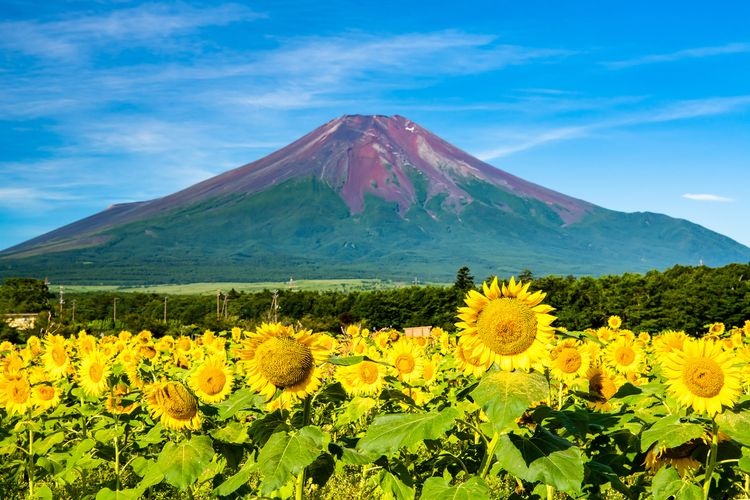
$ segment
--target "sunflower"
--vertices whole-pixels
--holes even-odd
[[[667,390],[685,407],[692,407],[694,411],[712,416],[721,412],[724,406],[732,406],[741,394],[741,371],[730,352],[725,351],[720,344],[704,339],[687,339],[683,347],[683,351],[674,351],[665,356],[662,365],[662,373],[667,379]]]
[[[442,355],[438,354],[434,354],[432,357],[424,359],[421,382],[428,386],[434,384],[437,378],[438,371],[443,359]]]
[[[608,410],[612,407],[609,401],[619,388],[615,378],[605,367],[598,366],[590,368],[586,375],[588,382],[589,395],[591,399],[590,406],[597,410]]]
[[[607,322],[609,328],[614,329],[612,330],[617,330],[621,327],[622,323],[622,320],[620,316],[616,315],[610,315]]]
[[[644,357],[643,350],[633,339],[623,336],[612,342],[605,348],[604,355],[604,359],[607,366],[620,373],[635,372],[640,372]]]
[[[653,351],[657,356],[666,354],[676,350],[681,351],[685,341],[689,336],[683,331],[666,330],[653,337],[652,342]]]
[[[198,430],[201,426],[201,418],[198,408],[198,401],[183,383],[171,381],[149,384],[146,388],[146,403],[149,411],[153,418],[158,418],[163,426],[176,430],[185,429]]]
[[[131,394],[130,388],[125,383],[118,383],[113,386],[109,394],[105,403],[105,407],[110,414],[130,414],[138,407],[138,403],[134,401],[123,406],[123,397]]]
[[[49,335],[44,339],[45,351],[42,356],[42,360],[46,370],[53,379],[58,379],[64,377],[67,373],[70,366],[70,358],[68,354],[64,338],[59,335]]]
[[[708,330],[707,337],[718,337],[725,333],[725,324],[721,322],[716,322],[708,325]]]
[[[465,339],[462,336],[459,340],[453,353],[457,369],[465,375],[470,376],[479,377],[488,370],[492,363],[490,360],[483,363],[481,363],[478,357],[473,355],[465,349],[463,340]]]
[[[349,366],[337,366],[335,376],[347,393],[352,396],[377,396],[380,392],[384,384],[384,378],[386,375],[386,368],[383,364],[368,360],[364,360],[360,362]]]
[[[575,339],[565,339],[558,343],[556,347],[550,352],[550,372],[552,376],[570,386],[585,376],[589,369],[591,361],[591,357],[590,350],[585,348],[581,342]]]
[[[303,398],[319,389],[321,382],[319,365],[327,361],[330,353],[324,346],[326,342],[322,334],[312,335],[309,330],[301,330],[295,333],[294,328],[277,323],[263,323],[243,341],[243,348],[238,350],[239,357],[244,368],[248,385],[263,396],[266,400],[270,400],[278,389],[295,398]]]
[[[30,384],[26,376],[22,374],[11,377],[0,377],[0,404],[4,405],[6,410],[9,415],[16,413],[20,415],[25,413],[32,406],[31,389]]]
[[[550,326],[556,317],[549,314],[553,309],[550,305],[540,303],[547,295],[540,291],[528,293],[529,283],[523,284],[511,278],[508,284],[503,283],[500,288],[496,277],[490,285],[483,284],[483,294],[470,289],[465,299],[466,307],[460,307],[458,316],[462,321],[455,324],[464,343],[464,350],[479,358],[480,363],[494,363],[504,370],[522,369],[528,370],[547,355],[547,345],[551,343],[554,337],[554,329]]]
[[[90,353],[95,349],[97,345],[96,338],[88,334],[85,330],[81,330],[78,334],[78,336],[75,343],[77,350],[78,355],[82,357]]]
[[[51,384],[47,383],[44,383],[33,386],[32,391],[32,402],[35,407],[43,411],[58,406],[60,402],[60,390]]]
[[[87,395],[97,397],[102,395],[108,389],[108,378],[111,368],[107,358],[100,351],[92,351],[81,360],[77,373],[77,379],[80,386]]]
[[[225,399],[231,391],[234,378],[232,369],[226,363],[224,359],[219,356],[214,356],[206,359],[202,364],[197,367],[189,378],[188,383],[200,400],[207,403],[217,403]]]
[[[679,475],[683,478],[686,472],[698,470],[702,463],[695,458],[696,453],[701,447],[704,452],[707,448],[701,439],[692,439],[674,448],[665,448],[657,449],[655,445],[650,448],[646,455],[644,463],[649,470],[654,473],[660,469],[663,465],[671,465],[677,469]]]
[[[403,382],[413,383],[421,378],[424,365],[424,355],[422,349],[416,344],[407,338],[402,338],[391,346],[390,351],[386,354],[388,361],[393,367],[391,371],[393,375]]]

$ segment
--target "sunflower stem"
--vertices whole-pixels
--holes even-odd
[[[491,440],[488,445],[480,467],[480,476],[483,480],[488,473],[492,462],[492,458],[494,455],[495,449],[499,441],[500,436],[498,432],[495,431]]]
[[[27,471],[29,487],[29,498],[34,498],[34,466],[33,447],[34,439],[33,435],[33,431],[31,427],[29,427],[28,434],[29,438],[28,451],[28,462]]]
[[[116,418],[115,420],[115,434],[113,439],[114,443],[115,461],[114,465],[115,471],[115,481],[116,491],[119,492],[120,484],[120,450],[118,444],[117,427],[118,423]]]
[[[709,496],[713,472],[717,462],[718,440],[718,425],[715,420],[715,418],[712,418],[712,431],[710,449],[707,458],[706,472],[704,478],[703,492],[704,500],[708,500]]]

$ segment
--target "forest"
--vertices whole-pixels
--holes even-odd
[[[0,287],[0,314],[36,313],[38,317],[33,331],[20,331],[3,322],[0,326],[0,340],[23,341],[28,335],[51,331],[70,336],[82,330],[97,334],[109,332],[149,330],[156,335],[200,334],[207,329],[219,331],[238,326],[252,328],[264,321],[276,320],[287,323],[298,323],[311,330],[335,332],[350,324],[358,324],[373,329],[390,327],[397,329],[413,326],[438,326],[448,331],[454,330],[456,310],[469,288],[480,289],[483,282],[493,278],[475,279],[467,267],[459,268],[453,286],[410,286],[390,290],[341,292],[335,291],[270,290],[252,293],[231,290],[213,295],[159,295],[151,293],[121,292],[54,293],[43,281],[31,278],[7,278]],[[528,269],[515,278],[531,283],[530,290],[542,290],[547,294],[546,302],[555,308],[556,326],[575,331],[603,326],[610,315],[619,315],[624,328],[637,332],[657,332],[669,329],[680,330],[695,336],[700,335],[713,322],[724,322],[727,327],[742,325],[750,316],[750,264],[733,264],[718,268],[682,266],[640,274],[630,273],[597,277],[535,276]]]

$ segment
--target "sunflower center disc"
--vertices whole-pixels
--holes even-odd
[[[371,362],[363,361],[360,366],[360,376],[362,380],[365,384],[373,384],[377,381],[378,377],[378,370],[376,366]]]
[[[164,411],[171,417],[178,420],[189,420],[197,414],[197,401],[183,385],[176,383],[170,383],[161,389],[162,401],[161,401]]]
[[[201,389],[208,395],[214,395],[219,393],[224,388],[226,381],[226,376],[222,371],[214,368],[208,368],[202,375],[200,382]]]
[[[18,382],[12,385],[10,392],[10,399],[16,403],[20,404],[24,403],[28,400],[29,396],[29,389],[28,384],[22,381],[18,381]]]
[[[38,390],[37,395],[39,399],[44,401],[48,401],[52,400],[55,394],[54,388],[48,385],[41,385]]]
[[[618,349],[615,354],[615,358],[618,364],[625,366],[629,365],[633,362],[635,358],[635,354],[633,350],[629,347],[625,346]]]
[[[314,367],[314,359],[312,353],[308,347],[291,338],[285,337],[275,337],[266,341],[258,347],[255,358],[264,377],[277,387],[282,389],[296,385],[307,379]]]
[[[400,354],[396,359],[394,363],[399,373],[404,374],[410,374],[414,369],[416,364],[414,358],[409,354]]]
[[[56,365],[60,366],[64,364],[67,358],[67,355],[63,347],[55,346],[52,350],[51,356]]]
[[[103,366],[98,363],[93,363],[89,369],[89,376],[92,382],[97,383],[101,381],[103,373]]]
[[[559,365],[562,372],[567,373],[574,373],[580,368],[582,363],[582,359],[580,353],[576,349],[572,348],[566,348],[560,353],[558,357],[560,360]]]
[[[683,371],[683,380],[688,389],[695,395],[701,397],[710,398],[719,394],[724,384],[724,375],[718,363],[711,359],[700,358],[696,359],[688,360]]]
[[[480,313],[477,320],[477,332],[479,337],[487,347],[497,354],[504,355],[515,355],[525,352],[535,342],[537,331],[536,313],[527,305],[514,298],[504,297],[489,302]]]

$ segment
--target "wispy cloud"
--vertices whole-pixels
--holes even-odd
[[[732,198],[726,197],[714,194],[702,194],[686,193],[682,195],[683,198],[696,201],[713,202],[721,202],[726,203],[736,201]]]
[[[520,140],[514,141],[491,149],[478,152],[474,155],[481,160],[486,161],[507,156],[544,145],[549,143],[568,140],[588,135],[591,127],[565,127],[546,130],[524,135]]]
[[[611,69],[623,69],[631,67],[649,64],[679,61],[680,60],[702,58],[730,54],[737,54],[750,53],[750,43],[731,43],[726,45],[685,49],[669,53],[656,54],[652,54],[630,59],[608,62],[604,64]]]
[[[747,109],[750,105],[750,95],[700,99],[679,101],[655,107],[645,111],[623,112],[617,113],[607,118],[578,125],[563,126],[541,131],[532,131],[522,135],[501,133],[505,143],[500,146],[479,152],[476,156],[485,161],[506,156],[540,146],[548,143],[574,139],[587,136],[596,131],[638,126],[653,123],[660,123],[684,120],[735,113]]]
[[[216,26],[256,19],[263,16],[242,5],[227,4],[206,8],[198,8],[182,4],[143,4],[135,7],[116,10],[101,14],[86,14],[78,13],[61,19],[45,20],[25,20],[0,22],[0,48],[50,60],[75,59],[94,50],[112,50],[112,42],[128,47],[155,44],[163,47],[169,37],[185,33],[208,26]]]

